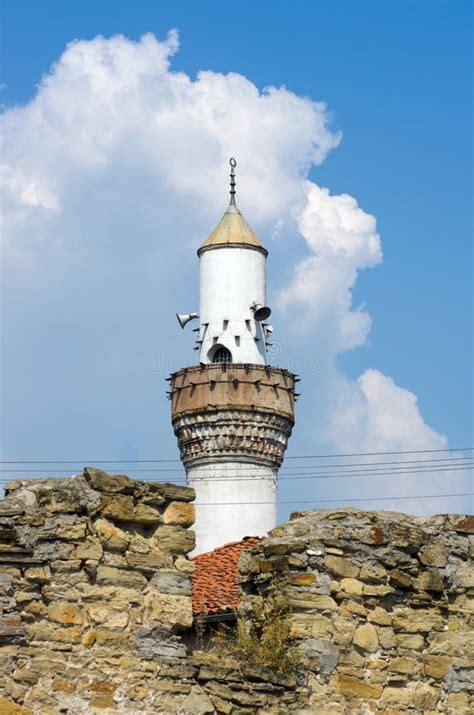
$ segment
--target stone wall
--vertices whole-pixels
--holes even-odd
[[[183,714],[272,712],[266,706],[296,700],[295,681],[221,658],[218,666],[208,653],[188,653],[185,644],[192,626],[191,580],[194,564],[185,555],[194,548],[194,532],[187,529],[194,521],[194,490],[176,485],[141,482],[86,467],[82,475],[67,479],[48,479],[10,482],[6,490],[6,499],[0,501],[0,715],[78,715],[94,713],[120,713],[130,715],[147,713]]]
[[[274,583],[285,590],[290,607],[293,631],[300,640],[302,656],[301,668],[307,674],[300,681],[305,691],[303,712],[330,715],[342,713],[470,713],[474,712],[474,571],[472,559],[474,552],[474,517],[456,516],[411,517],[404,514],[388,512],[368,512],[346,508],[295,514],[290,522],[275,529],[267,539],[240,557],[241,585],[247,595],[242,599],[240,608],[245,617],[251,617],[252,609]]]
[[[191,592],[192,562],[186,556],[194,547],[192,490],[183,486],[141,482],[87,468],[79,477],[12,482],[0,507],[0,714],[47,715],[98,713],[136,713],[262,715],[291,712],[306,715],[393,713],[466,713],[474,711],[470,673],[474,645],[472,635],[472,594],[474,586],[470,557],[472,518],[448,516],[416,518],[400,514],[351,510],[316,511],[294,517],[288,524],[276,528],[266,540],[241,556],[243,598],[240,610],[251,619],[253,607],[275,581],[285,590],[292,609],[292,627],[301,644],[301,665],[296,675],[284,676],[210,652],[188,652],[185,645],[192,625]]]
[[[96,469],[85,469],[82,476],[63,480],[53,479],[9,483],[6,500],[0,502],[0,606],[3,612],[0,622],[0,638],[3,642],[0,665],[0,690],[5,700],[0,702],[0,712],[9,712],[6,699],[21,703],[26,709],[17,712],[54,713],[82,713],[121,708],[123,712],[133,712],[135,700],[149,702],[153,701],[153,689],[146,686],[157,671],[156,660],[161,658],[183,659],[185,650],[178,633],[192,624],[191,577],[193,565],[185,556],[194,546],[194,533],[186,528],[194,522],[194,492],[190,489],[169,484],[151,484],[132,480],[125,476],[112,477]],[[160,698],[166,689],[161,680]]]

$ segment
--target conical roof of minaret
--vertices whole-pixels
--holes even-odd
[[[267,251],[257,237],[255,233],[245,219],[235,203],[235,180],[234,169],[236,164],[235,160],[231,159],[231,197],[228,209],[224,214],[220,221],[198,250],[198,255],[204,251],[221,247],[244,247],[259,250],[267,256]]]

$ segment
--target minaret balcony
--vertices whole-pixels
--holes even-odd
[[[277,469],[281,464],[294,421],[295,387],[295,376],[287,370],[264,365],[232,363],[216,363],[185,368],[171,375],[171,394],[173,427],[179,443],[181,458],[186,468],[202,464],[232,459],[265,465]]]

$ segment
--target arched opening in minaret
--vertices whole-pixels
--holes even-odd
[[[212,350],[209,355],[209,359],[210,359],[212,363],[232,363],[232,355],[230,351],[225,347],[221,345],[216,345]]]

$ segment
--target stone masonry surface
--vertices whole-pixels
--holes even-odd
[[[318,715],[400,713],[474,713],[474,611],[473,606],[474,584],[473,554],[474,550],[474,517],[447,515],[427,517],[414,517],[392,512],[364,512],[349,507],[335,510],[320,510],[293,515],[290,522],[273,530],[270,536],[240,558],[241,586],[246,594],[240,601],[239,610],[249,618],[255,605],[275,581],[285,591],[292,610],[292,630],[301,640],[302,663],[305,698],[298,712]]]
[[[472,596],[474,591],[472,517],[458,516],[411,517],[392,512],[367,512],[346,508],[299,513],[260,542],[241,552],[239,565],[242,596],[238,610],[246,619],[275,582],[285,593],[292,609],[292,628],[300,643],[301,663],[295,676],[276,675],[256,665],[186,648],[187,636],[193,624],[191,598],[193,563],[186,555],[193,549],[194,493],[188,487],[137,481],[87,467],[79,477],[10,482],[0,503],[0,714],[5,715],[48,715],[97,713],[260,714],[337,715],[469,713],[474,711],[472,670],[474,649]]]

